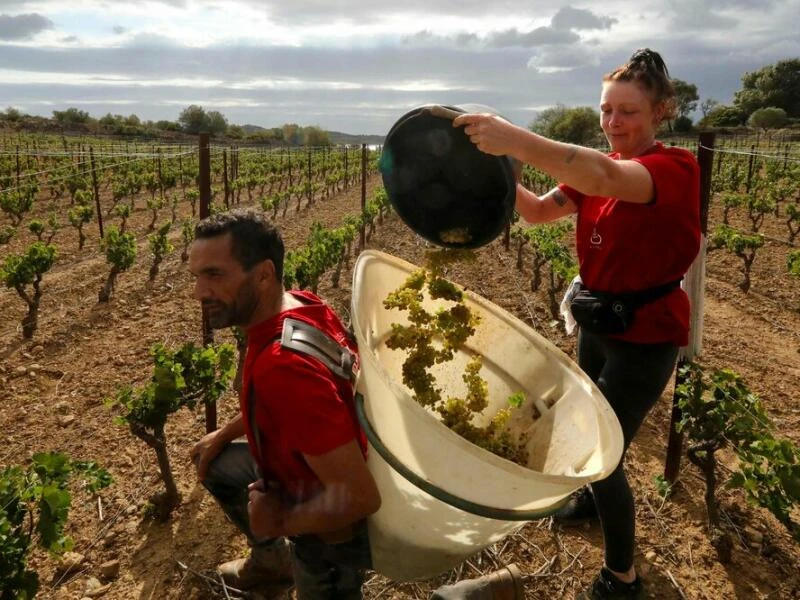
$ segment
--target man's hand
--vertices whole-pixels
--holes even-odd
[[[207,434],[196,443],[190,450],[190,458],[196,463],[198,479],[202,481],[206,476],[209,464],[221,451],[227,442],[220,434],[221,430],[216,430]]]
[[[253,535],[258,539],[279,537],[283,534],[281,525],[283,510],[281,501],[277,492],[272,489],[265,489],[264,480],[260,479],[248,486],[249,497],[248,510],[250,529]]]

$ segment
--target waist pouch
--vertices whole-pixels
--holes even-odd
[[[633,324],[636,312],[638,308],[663,296],[679,286],[681,279],[658,286],[639,291],[617,294],[591,290],[578,282],[578,290],[573,297],[570,304],[570,309],[573,316],[578,325],[587,331],[601,335],[610,335],[621,334]]]

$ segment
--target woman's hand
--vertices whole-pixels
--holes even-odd
[[[516,147],[519,141],[520,129],[497,115],[487,114],[462,114],[453,120],[453,127],[464,126],[464,132],[477,147],[485,153],[498,156],[505,155],[514,156]]]
[[[254,537],[258,539],[279,537],[284,534],[281,527],[283,510],[280,498],[276,490],[265,488],[264,480],[260,479],[248,486],[248,513],[250,529]]]

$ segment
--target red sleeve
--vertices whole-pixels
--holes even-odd
[[[281,350],[271,357],[255,384],[257,397],[272,399],[268,411],[257,411],[256,417],[260,425],[262,419],[272,418],[277,421],[271,425],[280,429],[282,438],[288,440],[294,450],[303,454],[315,456],[327,453],[356,438],[357,436],[346,402],[341,396],[329,370],[315,359],[286,350]],[[265,422],[264,429],[269,430]]]
[[[577,190],[571,187],[566,184],[560,183],[557,187],[563,192],[578,206],[579,206],[585,195]]]
[[[691,192],[695,189],[699,190],[699,167],[694,155],[688,151],[675,148],[671,148],[664,151],[651,153],[631,159],[645,166],[650,174],[654,184],[655,194],[655,203],[680,203],[683,207],[686,202],[687,196],[695,196]]]

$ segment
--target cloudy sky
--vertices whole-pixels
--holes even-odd
[[[601,75],[624,61],[636,48],[648,46],[662,52],[673,76],[697,84],[701,97],[730,102],[743,74],[785,58],[800,57],[800,0],[612,0],[601,2],[549,0],[401,0],[390,4],[374,0],[153,0],[149,1],[53,0],[28,1],[0,0],[0,111],[10,105],[30,114],[45,115],[73,105],[94,115],[134,113],[144,119],[174,119],[190,103],[221,112],[233,123],[271,127],[290,122],[346,132],[384,134],[407,110],[424,103],[458,104],[477,103],[492,106],[518,124],[530,124],[539,110],[555,104],[597,106]]]

